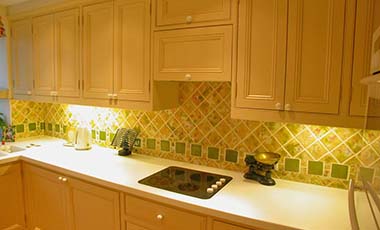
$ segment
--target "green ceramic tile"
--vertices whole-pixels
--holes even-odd
[[[135,147],[141,147],[141,139],[137,138],[135,141],[134,146]],[[112,135],[112,134],[111,133],[111,135]]]
[[[347,165],[332,164],[331,177],[342,179],[347,179],[348,173],[348,169],[349,169]]]
[[[112,142],[115,136],[115,133],[110,133],[110,141]]]
[[[146,141],[147,147],[149,149],[155,149],[156,147],[156,140],[154,139],[147,139],[147,143]]]
[[[29,131],[35,131],[36,129],[36,123],[31,123],[27,126],[29,127]]]
[[[197,144],[191,144],[191,155],[197,156],[201,156],[202,154],[202,146]]]
[[[66,133],[67,131],[67,126],[63,126],[63,133]]]
[[[166,140],[161,140],[161,151],[165,151],[169,152],[170,150],[170,142]]]
[[[52,131],[53,129],[53,125],[50,123],[48,123],[48,131]]]
[[[60,132],[60,125],[59,124],[55,124],[55,132]]]
[[[300,168],[300,161],[299,159],[285,158],[285,169],[286,171],[295,172],[299,172]]]
[[[317,161],[309,161],[308,164],[308,174],[317,175],[323,175],[323,162]]]
[[[40,124],[40,128],[41,130],[45,130],[45,122],[41,122]]]
[[[96,130],[91,130],[91,133],[92,139],[96,139]]]
[[[374,169],[372,168],[370,168],[360,167],[359,174],[359,178],[357,179],[367,181],[371,183],[373,180],[374,173]]]
[[[182,154],[185,154],[186,146],[186,144],[181,142],[176,142],[176,147],[175,145],[176,153]]]
[[[24,125],[22,124],[18,125],[16,127],[16,132],[19,133],[23,133],[24,131]]]
[[[226,149],[225,161],[236,163],[237,163],[238,159],[238,152],[234,150]]]
[[[208,157],[209,159],[213,159],[218,160],[219,158],[219,148],[212,147],[208,147]]]
[[[107,140],[106,139],[106,132],[104,131],[100,131],[99,134],[99,139],[103,141]]]

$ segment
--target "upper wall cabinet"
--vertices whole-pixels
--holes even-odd
[[[58,97],[66,97],[79,98],[80,94],[80,84],[79,53],[80,44],[79,41],[79,9],[74,9],[50,15],[37,17],[33,19],[33,38],[34,84],[34,91],[36,96],[46,96],[42,98],[57,100]]]
[[[189,81],[230,81],[232,69],[232,26],[216,26],[218,27],[201,28],[178,30],[156,32],[154,36],[154,80],[160,80]]]
[[[271,1],[265,0],[242,0],[240,5],[239,46],[237,86],[237,96],[236,103],[237,107],[321,113],[337,114],[339,109],[340,88],[342,64],[345,0],[324,0],[316,1],[294,0],[275,0]]]
[[[32,51],[32,25],[31,20],[27,19],[24,20],[12,22],[11,27],[11,50],[12,56],[11,60],[12,66],[11,70],[13,79],[13,94],[15,98],[25,99],[31,97],[33,89],[33,74]]]
[[[371,75],[371,58],[376,54],[371,51],[376,47],[380,47],[380,43],[375,41],[375,32],[378,31],[377,34],[380,34],[380,0],[368,0],[366,1],[357,1],[356,29],[355,34],[356,37],[354,47],[354,57],[352,79],[352,84],[350,114],[356,116],[364,116],[367,112],[367,100],[368,96],[367,91],[367,86],[360,83],[361,79],[370,75]],[[380,113],[376,110],[368,114],[369,116],[380,117]],[[380,107],[380,106],[377,101],[377,107]],[[377,35],[377,39],[379,39],[379,35]]]
[[[150,58],[150,24],[150,4],[149,0],[122,0],[116,1],[115,12],[116,35],[115,38],[115,54],[116,68],[114,78],[113,91],[117,100],[144,101],[149,101],[150,99]]]
[[[204,25],[227,23],[232,21],[235,11],[233,10],[236,3],[236,1],[232,0],[157,0],[156,3],[157,4],[156,11],[156,25],[158,28],[166,26],[183,27]]]

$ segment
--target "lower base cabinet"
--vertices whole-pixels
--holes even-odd
[[[21,170],[21,167],[19,163],[9,164],[0,165],[0,205],[1,209],[0,214],[0,229],[24,229],[25,225],[24,204],[23,198]]]
[[[37,230],[64,230],[68,229],[115,230],[120,230],[120,204],[119,193],[115,191],[111,190],[62,175],[58,173],[27,164],[24,164],[24,175],[25,191],[27,214],[27,221],[28,229]]]
[[[206,230],[207,226],[207,217],[183,210],[178,209],[157,203],[129,195],[125,195],[123,203],[124,223],[123,230],[180,230]]]
[[[213,221],[212,228],[212,230],[255,230],[251,228],[247,228],[241,227],[227,223],[222,222],[218,221]]]

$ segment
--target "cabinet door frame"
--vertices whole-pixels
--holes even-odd
[[[55,48],[55,42],[54,19],[54,15],[50,14],[33,18],[33,66],[34,68],[33,73],[34,91],[35,95],[40,96],[52,96],[51,92],[52,93],[55,89],[55,65],[56,61]],[[47,29],[49,34],[48,36],[49,42],[47,51],[45,48],[43,52],[48,52],[49,52],[51,57],[49,60],[45,60],[42,64],[40,58],[40,53],[42,53],[39,42],[40,36],[39,29]],[[45,66],[42,68],[48,68],[47,72],[50,76],[51,81],[48,85],[40,78],[41,72],[41,66]],[[42,82],[46,84],[46,86],[41,86]],[[50,77],[44,76],[47,80]]]
[[[250,89],[251,82],[255,76],[253,76],[252,60],[255,55],[261,55],[253,52],[252,37],[254,33],[252,24],[252,18],[254,15],[254,0],[241,0],[239,6],[240,10],[239,17],[238,42],[238,62],[236,83],[237,83],[236,107],[248,108],[278,110],[282,110],[283,108],[285,93],[286,57],[287,23],[287,0],[274,0],[274,12],[273,39],[274,43],[271,51],[273,63],[271,67],[272,73],[268,76],[261,75],[256,77],[265,78],[271,78],[271,94],[266,95],[254,94],[250,94]],[[256,44],[256,46],[260,46],[260,44]],[[276,103],[278,106],[276,109]]]
[[[82,91],[83,98],[88,99],[112,99],[111,96],[113,92],[114,61],[114,2],[104,2],[91,5],[87,5],[82,8],[83,20],[83,40],[82,38],[83,46],[83,57],[83,82],[82,86],[83,92]],[[109,76],[103,76],[108,78],[107,84],[101,88],[95,88],[91,86],[91,77],[92,79],[91,67],[93,54],[91,52],[91,48],[96,48],[91,46],[91,39],[93,39],[91,36],[91,13],[97,11],[103,11],[108,10],[109,17],[107,18],[111,20],[107,22],[111,25],[108,32],[99,30],[98,28],[97,32],[100,33],[108,34],[112,37],[107,41],[102,41],[109,45],[111,52],[106,59],[110,59],[110,62],[106,68],[109,68],[104,72],[108,72]]]
[[[75,9],[68,10],[54,14],[55,21],[54,23],[55,31],[55,51],[56,55],[55,72],[55,87],[59,97],[72,97],[79,98],[81,93],[80,86],[81,75],[80,74],[80,27],[80,12],[79,8],[73,8]],[[70,47],[74,49],[74,53],[69,55],[74,59],[74,65],[69,68],[73,68],[74,76],[70,76],[73,80],[71,88],[65,88],[61,87],[61,79],[65,77],[60,71],[65,68],[61,66],[62,59],[61,56],[65,51],[60,46],[62,38],[64,31],[61,30],[61,20],[69,18],[73,20],[73,37],[70,39],[74,39],[74,47]]]
[[[150,86],[151,70],[150,66],[151,42],[150,33],[151,35],[150,10],[150,0],[117,0],[115,3],[115,21],[114,19],[115,27],[115,68],[113,86],[113,93],[117,95],[117,100],[142,101],[150,101]],[[143,14],[140,20],[141,20],[142,28],[138,28],[142,34],[140,47],[141,59],[137,61],[141,64],[141,75],[135,76],[130,76],[125,65],[127,62],[123,60],[129,55],[125,43],[129,34],[124,32],[130,28],[124,28],[123,19],[123,10],[129,7],[134,7],[142,10]],[[126,81],[126,86],[130,80],[139,81],[142,87],[137,89],[129,88],[123,88],[123,81]],[[134,44],[137,46],[140,44]]]
[[[343,72],[343,57],[345,18],[347,0],[329,0],[327,26],[328,35],[327,39],[327,55],[324,60],[325,64],[325,72],[324,76],[325,80],[323,87],[323,92],[320,97],[310,97],[301,95],[302,69],[306,67],[302,65],[303,38],[302,30],[304,22],[303,20],[304,14],[303,9],[305,0],[289,0],[288,45],[287,65],[286,88],[286,93],[285,100],[289,107],[284,109],[288,111],[333,114],[338,114],[340,105],[342,76]]]

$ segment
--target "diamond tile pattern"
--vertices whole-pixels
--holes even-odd
[[[357,179],[360,167],[374,169],[374,182],[376,190],[380,188],[380,131],[368,131],[353,129],[269,122],[237,120],[230,118],[231,94],[231,83],[197,82],[195,83],[180,83],[179,107],[173,109],[151,112],[135,111],[110,108],[88,107],[59,104],[50,104],[11,100],[12,114],[12,126],[24,125],[25,131],[17,134],[17,138],[42,135],[48,135],[65,138],[68,130],[79,125],[88,125],[94,132],[94,142],[105,146],[109,145],[116,130],[120,127],[140,129],[141,148],[136,148],[137,153],[159,157],[239,171],[248,170],[243,160],[246,154],[262,151],[271,151],[280,153],[283,158],[278,165],[278,170],[273,173],[274,177],[297,181],[341,188],[348,188],[347,180],[331,177],[332,164],[346,165],[349,169],[348,178]],[[308,161],[324,162],[323,175],[308,174]],[[300,160],[300,172],[285,171],[285,157]],[[169,151],[161,151],[161,146],[155,147],[163,140],[173,144],[173,148],[169,147]],[[233,162],[229,161],[231,154],[226,157],[226,149],[238,152],[236,162],[234,153]],[[192,144],[200,145],[201,149],[200,153],[191,154],[191,148]],[[216,153],[208,154],[209,147],[219,148],[219,157]],[[59,124],[60,129],[49,128]],[[34,125],[30,126],[31,122],[36,124],[34,130]],[[206,154],[202,154],[203,149]]]

